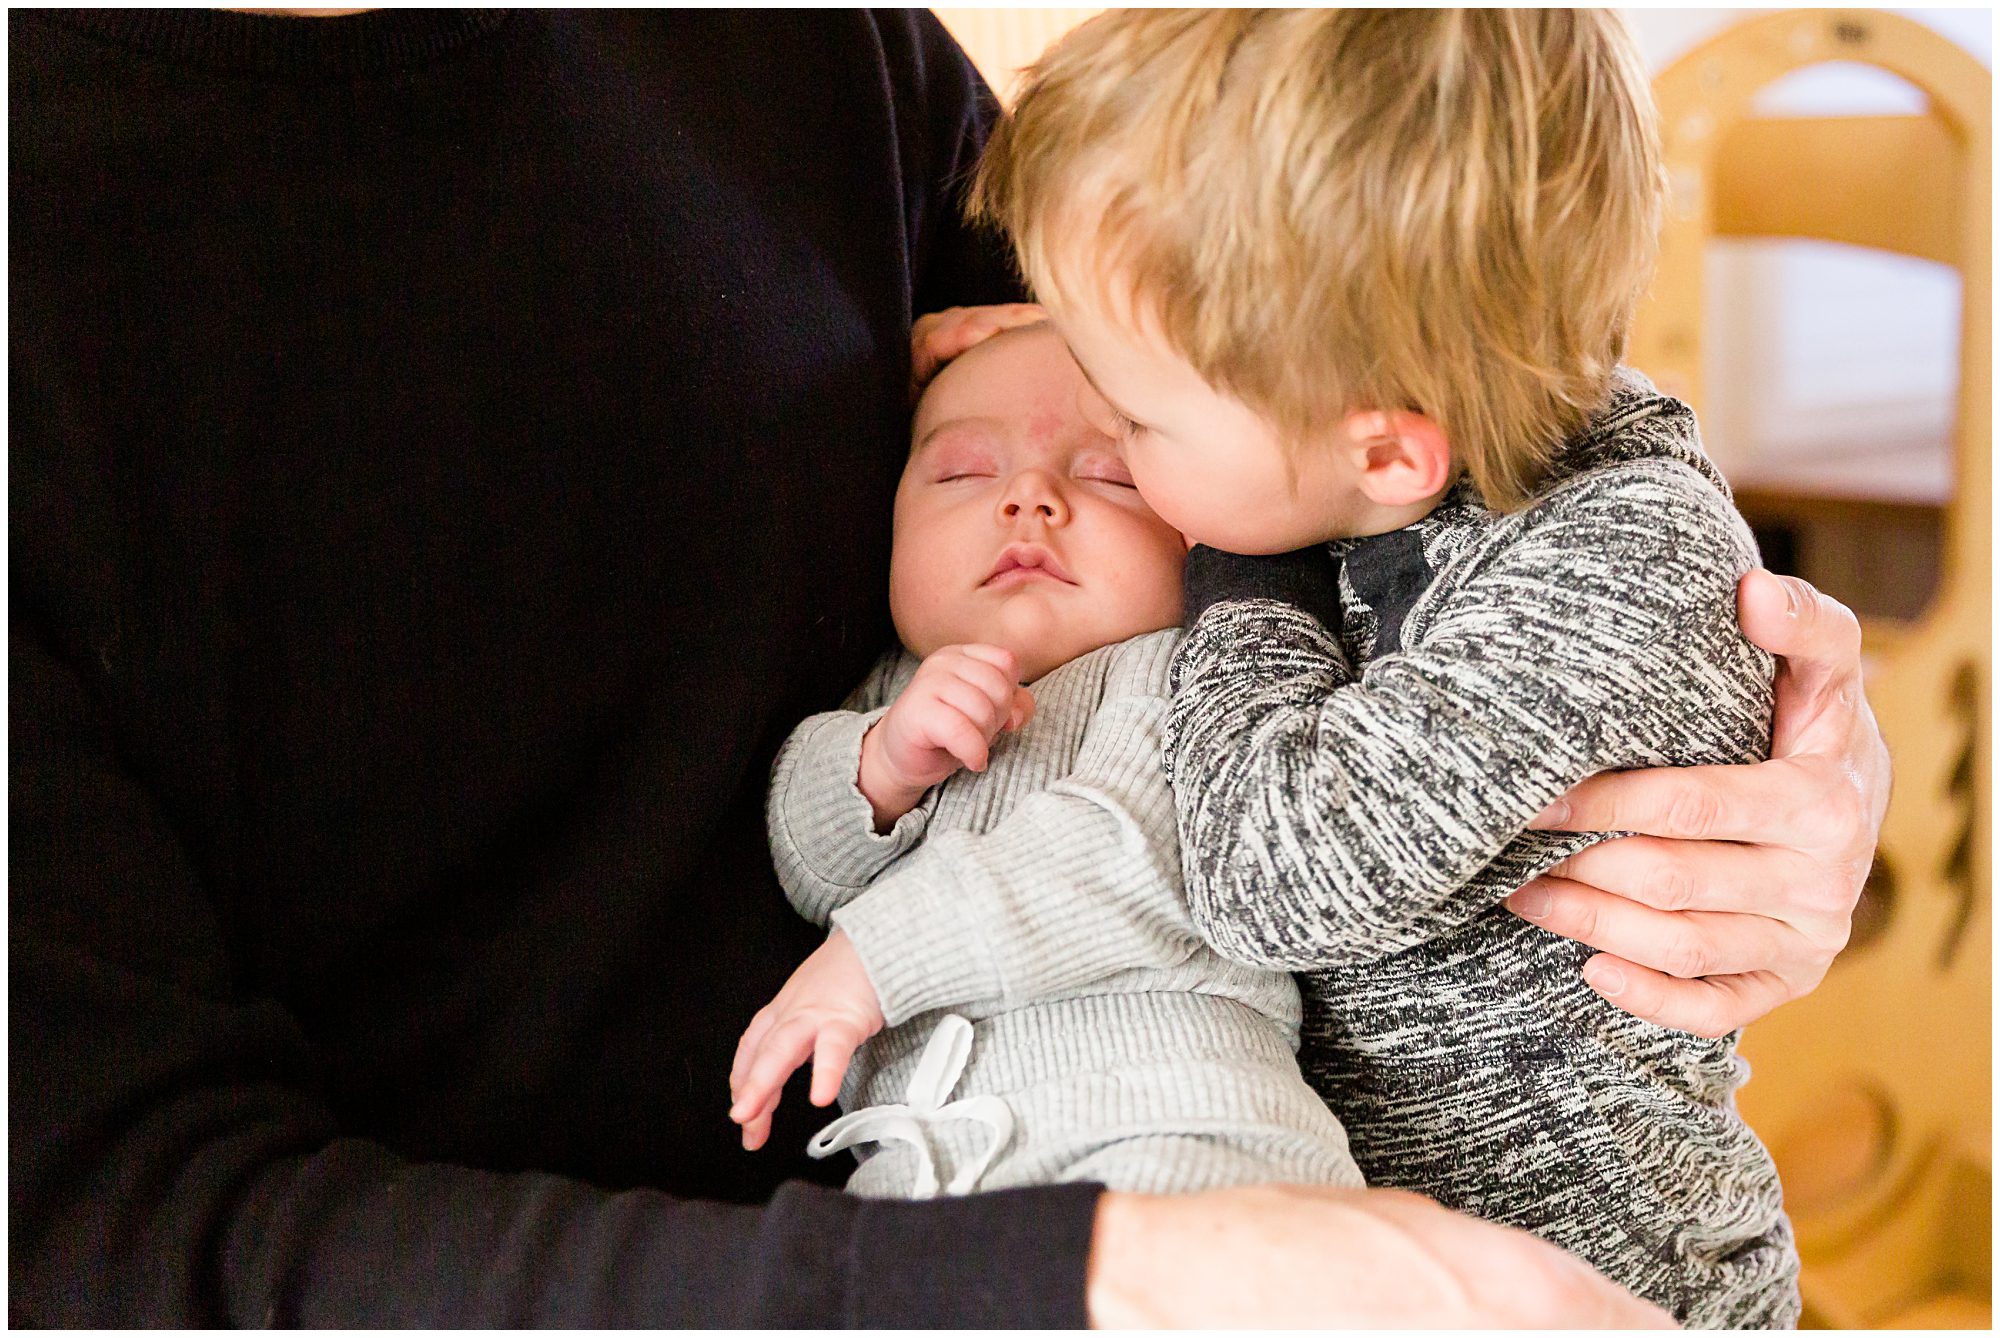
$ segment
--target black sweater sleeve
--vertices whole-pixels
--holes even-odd
[[[122,770],[75,680],[18,621],[10,625],[10,1093],[10,1315],[21,1326],[196,1325],[339,1327],[763,1327],[1076,1326],[1096,1186],[1066,1186],[926,1204],[865,1202],[819,1186],[789,1184],[763,1208],[683,1200],[642,1188],[614,1194],[562,1176],[406,1161],[373,1142],[341,1137],[319,1089],[311,1051],[281,1006],[231,989],[213,913],[162,815]]]
[[[321,36],[240,15],[10,20],[14,196],[10,588],[10,1318],[19,1325],[1077,1326],[1097,1187],[1061,1186],[928,1204],[866,1202],[797,1182],[760,1204],[760,1162],[721,1155],[727,1046],[792,952],[755,823],[770,745],[804,700],[840,691],[877,647],[842,639],[879,610],[891,474],[874,474],[900,403],[908,301],[991,297],[998,256],[935,208],[922,221],[922,276],[815,220],[817,177],[756,178],[700,140],[727,130],[757,152],[755,89],[702,124],[671,104],[762,60],[809,62],[879,37],[878,79],[949,160],[911,159],[905,183],[947,177],[984,131],[982,89],[930,20],[717,19],[699,34],[627,15],[450,19],[383,12]],[[765,190],[714,228],[715,201],[671,215],[697,169]],[[820,231],[728,249],[780,199]],[[764,562],[844,523],[856,529],[794,559],[797,590],[773,593]],[[665,280],[649,275],[648,227],[690,250]],[[793,344],[775,315],[797,302],[829,315]],[[820,292],[793,292],[784,265],[835,267]],[[758,491],[708,480],[755,454]],[[856,166],[855,218],[888,193]],[[346,182],[297,157],[318,150],[360,169]],[[805,419],[790,457],[772,448],[771,423]],[[523,109],[546,102],[575,119],[530,129]],[[717,313],[696,325],[668,298],[693,294]],[[785,373],[816,397],[756,396]],[[672,115],[635,103],[651,78]]]

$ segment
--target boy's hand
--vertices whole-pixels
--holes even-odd
[[[1033,717],[1035,699],[1015,681],[1016,661],[1013,653],[995,646],[967,645],[943,647],[925,658],[909,686],[863,738],[858,786],[873,808],[878,830],[885,830],[917,804],[924,792],[964,767],[980,772],[986,767],[991,741],[1004,729],[1018,729]]]
[[[1739,586],[1739,617],[1748,639],[1779,656],[1772,758],[1762,764],[1612,772],[1583,781],[1532,825],[1542,829],[1641,833],[1585,849],[1510,897],[1507,906],[1545,928],[1602,950],[1584,965],[1586,981],[1618,1006],[1648,1021],[1705,1036],[1722,1036],[1815,989],[1846,940],[1887,806],[1890,776],[1889,757],[1862,690],[1859,625],[1850,611],[1803,581],[1753,569]]]
[[[1047,319],[1045,310],[1033,303],[956,307],[918,317],[912,328],[912,402],[945,363],[996,333]]]
[[[742,1146],[754,1151],[765,1143],[787,1078],[809,1057],[814,1061],[810,1101],[816,1106],[826,1106],[836,1098],[855,1049],[882,1028],[884,1019],[877,994],[847,936],[837,929],[793,974],[772,1002],[757,1012],[739,1043],[730,1077],[732,1103],[729,1117],[743,1127]]]

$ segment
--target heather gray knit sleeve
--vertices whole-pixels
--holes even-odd
[[[1771,659],[1740,636],[1736,618],[1735,582],[1755,560],[1754,542],[1719,489],[1680,461],[1650,459],[1598,469],[1563,484],[1458,558],[1408,616],[1402,650],[1372,661],[1357,680],[1320,621],[1274,599],[1219,603],[1198,619],[1176,661],[1167,758],[1178,798],[1190,904],[1197,925],[1219,952],[1250,964],[1301,969],[1359,964],[1401,951],[1471,919],[1586,838],[1523,834],[1533,816],[1575,782],[1606,769],[1715,760],[1768,742]]]
[[[1165,633],[1124,643],[1089,720],[1071,773],[1024,796],[990,831],[939,831],[831,917],[852,941],[875,986],[889,1026],[929,1009],[993,1002],[1004,1008],[1049,998],[1127,969],[1178,965],[1200,947],[1182,891],[1173,799],[1163,772],[1162,739],[1168,706],[1163,691],[1175,637]],[[1018,745],[1037,746],[1029,734]]]
[[[937,792],[932,790],[885,833],[876,833],[872,806],[858,788],[861,741],[914,667],[906,653],[898,651],[886,655],[840,710],[818,714],[799,724],[779,751],[767,797],[767,825],[775,869],[789,900],[802,916],[817,924],[826,925],[832,912],[869,886],[876,877],[920,842]]]

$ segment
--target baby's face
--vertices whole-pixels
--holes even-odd
[[[1096,648],[1179,623],[1185,540],[1140,499],[1115,438],[1086,420],[1080,407],[1088,385],[1055,329],[1044,323],[996,335],[949,363],[926,390],[913,424],[913,449],[896,498],[890,603],[900,638],[920,656],[950,644],[988,643],[1013,651],[1024,683]]]

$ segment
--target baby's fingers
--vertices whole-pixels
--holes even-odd
[[[1010,682],[1017,671],[1017,658],[1013,653],[1001,647],[977,643],[968,643],[956,647],[967,658],[993,666]]]
[[[961,711],[947,703],[943,703],[944,707],[935,726],[935,744],[943,749],[963,766],[975,772],[983,771],[988,760],[989,748],[987,736]]]
[[[740,1040],[733,1060],[729,1078],[730,1088],[733,1102],[755,1056],[760,1048],[764,1037],[773,1023],[775,1014],[771,1006],[767,1005],[756,1013]]]
[[[822,1030],[816,1042],[810,1100],[814,1106],[828,1106],[837,1096],[854,1052],[864,1038],[859,1029],[847,1024],[834,1023]]]
[[[810,1024],[796,1020],[782,1023],[772,1028],[738,1088],[730,1113],[733,1120],[743,1122],[753,1118],[768,1103],[773,1108],[786,1080],[812,1052],[814,1032]]]
[[[982,687],[961,678],[950,678],[940,683],[937,688],[937,698],[944,705],[954,709],[968,720],[989,740],[1005,723],[1011,698],[1007,695],[996,698]]]
[[[762,1147],[768,1139],[773,1122],[772,1113],[775,1109],[773,1105],[743,1125],[741,1145],[746,1151],[755,1151]]]
[[[1032,693],[1025,688],[1015,687],[1010,712],[1005,728],[1011,731],[1021,729],[1032,720],[1036,709],[1036,701]]]

